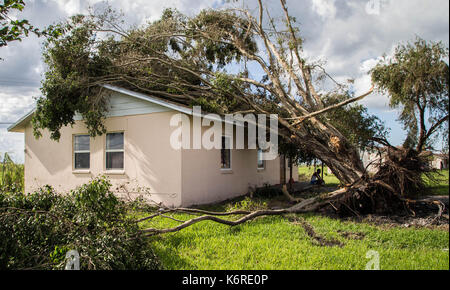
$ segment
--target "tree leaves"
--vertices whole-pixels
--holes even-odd
[[[417,37],[414,43],[401,44],[397,46],[394,55],[390,58],[386,57],[378,63],[376,67],[371,70],[372,80],[378,87],[380,92],[389,94],[391,107],[401,109],[399,120],[408,132],[404,145],[407,149],[416,146],[419,151],[432,144],[427,144],[432,134],[443,130],[447,132],[447,141],[448,136],[449,92],[449,68],[448,63],[449,50],[440,42],[429,42]],[[447,118],[443,126],[433,127],[441,120]],[[427,115],[430,126],[427,130],[426,121]]]
[[[30,32],[31,32],[39,36],[42,34],[40,30],[31,25],[27,19],[19,20],[15,20],[11,19],[8,15],[13,10],[23,11],[25,4],[23,0],[5,0],[0,6],[0,27],[2,27],[0,30],[0,47],[6,46],[8,42],[15,41],[21,41],[23,36],[28,36]]]

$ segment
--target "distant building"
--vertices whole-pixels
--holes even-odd
[[[431,163],[430,165],[431,167],[439,170],[444,169],[449,169],[449,155],[447,154],[439,154],[433,153],[433,160],[429,163]]]
[[[387,152],[387,147],[381,147],[377,150],[371,151],[364,151],[360,152],[361,157],[365,168],[366,168],[369,173],[373,173],[377,172],[379,166]],[[445,169],[449,169],[449,154],[444,154],[427,151],[430,155],[430,164],[429,162],[430,167],[438,170]]]
[[[383,160],[385,155],[387,151],[387,147],[379,147],[379,148],[369,151],[361,151],[360,154],[365,169],[370,173],[376,173],[378,170],[379,166]]]

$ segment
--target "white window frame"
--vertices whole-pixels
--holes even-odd
[[[262,153],[265,151],[261,149],[257,149],[257,170],[265,170],[266,166],[266,162],[265,160],[261,160],[263,165],[262,166],[261,168],[259,165],[259,155],[260,151]]]
[[[105,150],[104,161],[105,171],[110,172],[116,172],[123,173],[125,169],[125,135],[124,131],[116,131],[112,132],[107,132],[105,135]],[[123,168],[107,168],[107,153],[113,153],[116,152],[122,152],[123,154]],[[107,149],[107,138],[108,134],[116,134],[118,133],[122,133],[123,135],[123,149]]]
[[[73,137],[72,148],[73,153],[72,155],[73,165],[72,170],[75,171],[89,171],[90,169],[90,150],[90,135],[88,134],[74,134]],[[89,167],[87,168],[76,168],[75,157],[75,155],[78,153],[89,153]],[[88,136],[89,138],[89,150],[76,150],[75,147],[75,143],[76,137],[80,137],[78,136]]]
[[[223,168],[221,167],[221,171],[232,171],[232,149],[230,148],[231,149],[222,148],[220,151],[220,158],[222,158],[222,150],[229,150],[230,154],[229,155],[229,168]],[[222,143],[222,139],[224,138],[229,140],[231,146],[231,142],[232,138],[231,137],[226,135],[222,135],[221,140],[221,145]],[[221,161],[221,165],[222,167],[222,159]]]

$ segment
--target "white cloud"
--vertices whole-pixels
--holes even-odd
[[[318,14],[322,17],[327,18],[331,18],[335,17],[336,13],[335,0],[312,0],[312,9]]]
[[[0,91],[0,100],[3,100],[0,103],[0,122],[11,122],[16,120],[20,118],[23,114],[23,112],[29,111],[33,108],[34,104],[32,97],[33,95],[37,95],[39,91],[32,92],[31,90],[29,94],[21,94],[6,90],[7,91]]]
[[[6,128],[0,128],[0,155],[2,159],[5,152],[10,155],[14,162],[19,163],[24,163],[24,137],[22,133],[10,133],[6,131]]]

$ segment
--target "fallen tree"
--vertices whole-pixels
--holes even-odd
[[[351,124],[353,116],[361,116],[364,112],[354,104],[373,92],[374,86],[360,96],[353,95],[347,85],[339,83],[327,73],[320,61],[308,61],[303,50],[303,41],[284,0],[280,0],[281,23],[277,23],[259,0],[256,16],[246,9],[205,10],[193,17],[187,17],[171,9],[166,10],[161,19],[143,27],[128,29],[121,28],[115,15],[109,11],[101,15],[77,16],[55,27],[55,32],[48,37],[44,52],[44,58],[49,68],[42,85],[43,98],[38,99],[37,110],[33,120],[35,135],[39,137],[41,129],[50,129],[52,139],[59,139],[61,127],[74,124],[75,113],[80,112],[91,136],[102,135],[105,131],[103,124],[108,109],[108,93],[98,85],[112,84],[160,97],[188,106],[201,105],[205,111],[221,114],[249,113],[260,114],[277,114],[283,140],[321,159],[340,181],[343,187],[337,191],[306,200],[292,197],[287,190],[283,192],[295,205],[287,209],[239,213],[242,217],[235,221],[224,220],[211,213],[182,223],[178,228],[163,230],[147,229],[149,234],[175,231],[207,219],[230,225],[240,224],[260,216],[315,211],[329,205],[341,215],[408,210],[409,198],[423,188],[421,173],[429,171],[427,155],[422,154],[425,142],[422,137],[429,138],[441,124],[448,124],[448,78],[442,78],[444,94],[433,92],[438,105],[447,111],[429,131],[421,130],[421,144],[417,149],[392,147],[382,136],[375,134],[380,131],[375,118],[363,119],[363,134],[359,134],[360,127]],[[368,139],[388,147],[378,172],[374,177],[369,175],[361,159],[359,150],[369,145]],[[250,64],[265,73],[261,79],[253,78],[247,68]],[[231,66],[241,67],[245,67],[235,74],[226,70]],[[321,81],[328,83],[320,89],[316,85]],[[360,135],[364,135],[366,141],[357,140]],[[422,100],[420,104],[422,117],[424,105]],[[101,32],[109,35],[100,37]]]

